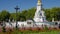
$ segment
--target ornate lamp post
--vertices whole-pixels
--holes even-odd
[[[17,5],[15,8],[16,12],[16,30],[17,28],[17,14],[18,16],[17,12],[20,8],[19,9]]]

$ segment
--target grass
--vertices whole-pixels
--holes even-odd
[[[48,31],[49,30],[45,31],[41,32],[43,31],[32,31],[28,30],[24,31],[14,30],[15,31],[10,31],[4,32],[0,32],[0,34],[60,34],[60,31],[56,30],[54,30]]]
[[[58,29],[49,30],[46,28],[42,30],[30,30],[32,29],[26,30],[22,30],[24,29],[18,30],[19,29],[15,30],[17,29],[13,29],[13,32],[12,30],[5,32],[0,32],[0,34],[60,34],[60,29],[56,30]],[[4,30],[3,29],[3,31],[4,31]]]

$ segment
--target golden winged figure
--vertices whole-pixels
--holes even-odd
[[[41,3],[41,0],[38,0],[38,3]]]
[[[41,0],[38,0],[38,5],[41,5]]]

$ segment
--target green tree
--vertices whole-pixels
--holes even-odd
[[[51,21],[51,16],[50,12],[51,14],[50,9],[45,9],[44,12],[45,10],[46,19],[49,21]]]
[[[22,21],[26,20],[27,13],[28,11],[27,10],[23,10],[20,14],[20,21]]]
[[[10,13],[8,11],[4,10],[2,10],[1,15],[1,20],[5,21],[9,19],[10,15]]]
[[[16,13],[11,13],[10,17],[9,17],[12,22],[13,19],[16,20]]]
[[[27,14],[26,19],[31,19],[29,18],[33,19],[35,15],[36,8],[33,7],[33,8],[26,10],[28,11]]]
[[[46,17],[48,21],[52,21],[52,19],[53,17],[55,21],[60,19],[59,16],[60,18],[60,8],[56,7],[52,7],[54,8],[46,9],[45,8]]]

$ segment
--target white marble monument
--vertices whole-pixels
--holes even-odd
[[[37,7],[37,9],[35,13],[34,20],[36,22],[45,22],[46,20],[46,16],[45,18],[44,11],[42,9],[42,4],[41,0],[38,0]]]

